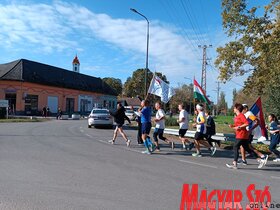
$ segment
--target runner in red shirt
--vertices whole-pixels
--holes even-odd
[[[229,168],[233,169],[237,169],[237,162],[239,155],[239,150],[241,145],[248,153],[254,153],[254,151],[249,148],[249,133],[246,128],[249,124],[245,116],[242,112],[243,108],[242,104],[236,103],[234,107],[234,112],[236,115],[236,117],[234,119],[234,124],[229,126],[234,129],[236,134],[236,140],[233,147],[234,153],[234,158],[233,165],[227,164],[225,165]],[[262,157],[259,163],[258,168],[262,168],[265,164],[266,160],[266,157]]]

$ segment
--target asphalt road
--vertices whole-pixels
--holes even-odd
[[[37,123],[0,123],[0,209],[24,210],[39,209],[61,209],[126,210],[168,210],[179,209],[181,200],[183,183],[199,184],[199,190],[206,189],[210,192],[215,189],[226,189],[241,190],[246,204],[246,190],[249,184],[255,184],[257,189],[263,189],[267,184],[274,204],[280,204],[279,194],[280,190],[280,164],[269,161],[263,169],[257,169],[257,162],[252,159],[248,159],[249,165],[236,170],[227,169],[224,164],[232,162],[232,155],[231,151],[218,150],[215,157],[210,157],[208,151],[204,150],[205,156],[200,158],[191,157],[191,152],[177,148],[173,151],[164,144],[160,153],[149,155],[141,154],[143,147],[136,144],[136,130],[125,130],[133,143],[129,149],[125,145],[125,141],[119,137],[115,146],[106,142],[111,139],[113,130],[109,129],[88,129],[85,120],[76,121],[66,120]]]

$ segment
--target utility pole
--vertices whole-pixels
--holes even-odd
[[[211,60],[209,59],[207,59],[206,54],[206,50],[208,47],[212,47],[212,45],[198,45],[198,47],[203,49],[203,56],[202,69],[201,84],[202,89],[205,91],[205,95],[206,93],[206,70],[207,60]]]
[[[215,82],[217,83],[217,106],[219,103],[219,98],[220,88],[221,90],[220,86],[220,82],[219,81]]]
[[[215,82],[217,83],[217,89],[215,90],[217,93],[217,100],[216,113],[218,114],[219,109],[218,111],[219,106],[218,108],[219,104],[219,100],[220,92],[221,87],[220,89],[220,82],[219,81]]]
[[[217,99],[216,110],[216,114],[218,114],[218,110],[219,112],[218,107],[219,103],[220,91],[221,87],[220,89],[220,82],[219,81],[215,82],[217,83],[217,89],[212,90],[216,92],[217,92]],[[214,113],[214,110],[213,111]]]

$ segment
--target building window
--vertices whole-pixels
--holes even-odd
[[[29,114],[33,115],[37,115],[38,113],[38,95],[27,95],[25,98],[25,113],[29,115]]]

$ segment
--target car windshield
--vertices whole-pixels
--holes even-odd
[[[92,114],[108,114],[108,111],[106,110],[94,110],[93,109]]]

